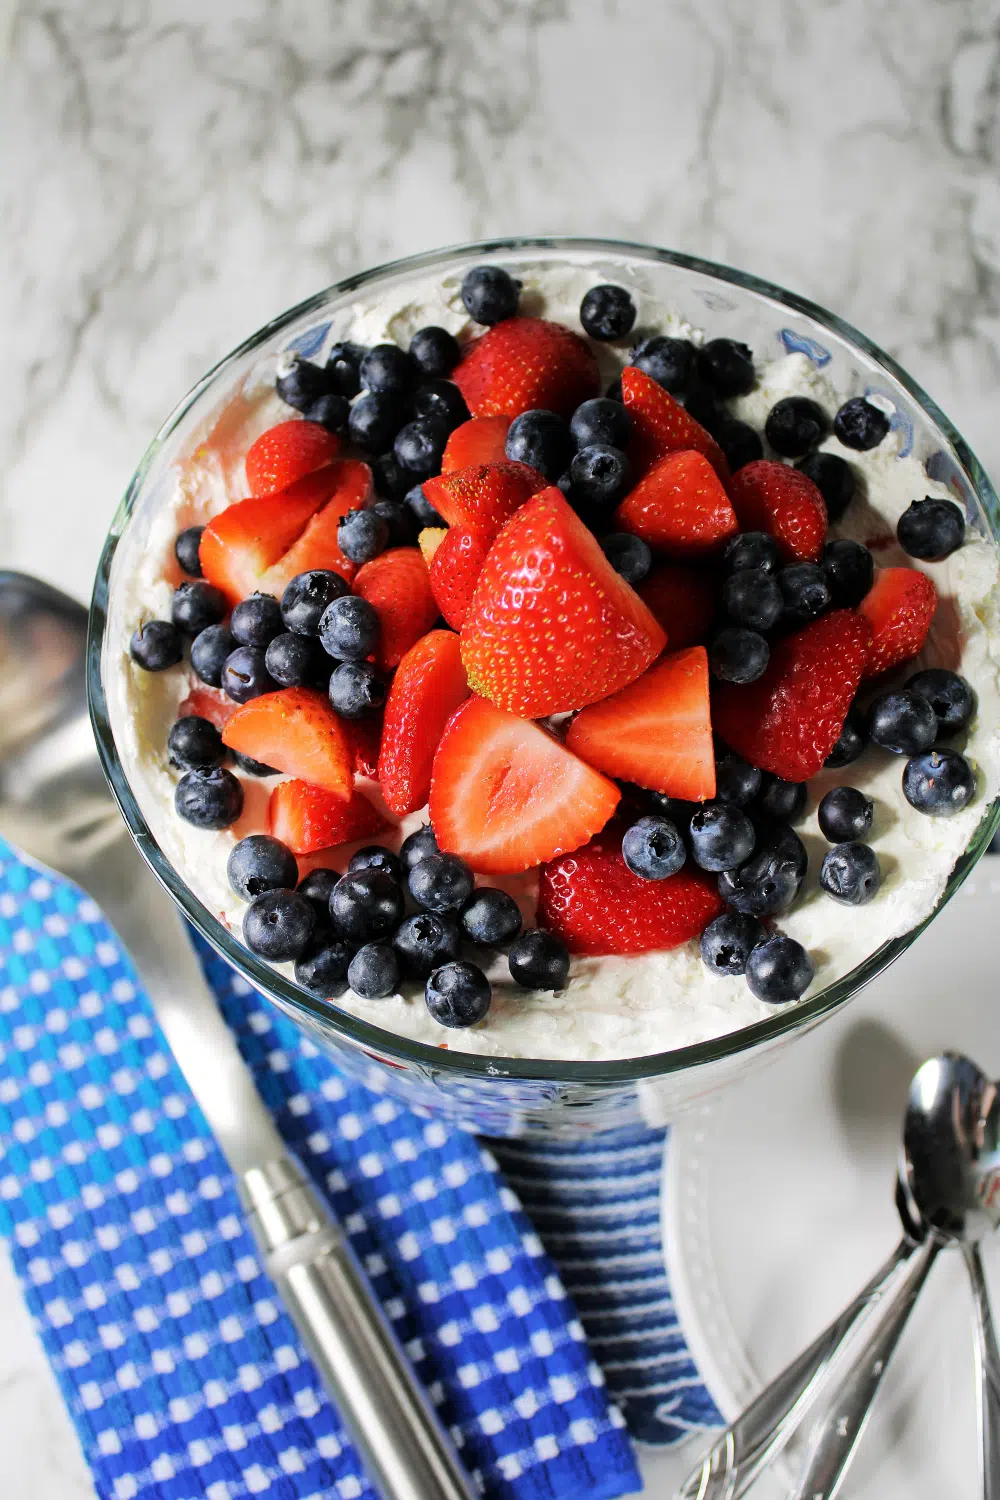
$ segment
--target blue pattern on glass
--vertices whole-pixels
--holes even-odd
[[[287,349],[295,351],[304,358],[310,358],[321,349],[326,339],[331,324],[327,322],[315,326],[305,331],[288,342]]]
[[[803,353],[819,368],[825,367],[832,359],[831,353],[825,346],[792,328],[786,327],[779,330],[779,338],[787,353]]]

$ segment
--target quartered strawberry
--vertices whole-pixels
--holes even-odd
[[[524,504],[509,521],[492,546],[481,573],[461,635],[463,660],[472,689],[508,711],[534,718],[595,703],[638,677],[665,647],[665,634],[636,593],[613,569],[595,539],[554,486]]]
[[[334,460],[323,472],[333,485],[327,503],[309,522],[299,538],[262,578],[258,586],[262,591],[272,593],[279,598],[290,580],[300,573],[314,569],[323,569],[336,572],[348,582],[352,582],[357,566],[342,554],[337,537],[340,521],[350,510],[366,507],[373,493],[372,472],[367,464],[357,459]]]
[[[601,380],[595,355],[584,339],[559,323],[532,317],[514,317],[498,323],[470,344],[452,376],[474,418],[504,414],[512,418],[532,409],[543,408],[569,417],[581,402],[598,394]]]
[[[537,923],[561,939],[572,953],[600,956],[671,949],[698,935],[724,909],[715,878],[689,864],[667,879],[653,881],[640,878],[628,870],[621,853],[621,843],[628,824],[617,818],[583,848],[546,864],[540,872]]]
[[[663,658],[632,683],[610,697],[583,709],[572,721],[566,735],[566,746],[591,765],[614,777],[688,801],[702,801],[715,796],[715,765],[709,704],[708,654],[703,646],[694,646]]]
[[[329,499],[332,487],[328,468],[306,477],[283,492],[233,503],[209,522],[200,538],[199,555],[204,577],[224,592],[233,606],[259,588],[262,577],[297,541],[312,518]]]
[[[671,562],[658,562],[648,576],[635,586],[636,591],[665,632],[668,646],[673,650],[705,641],[715,614],[717,599],[717,584],[711,573]]]
[[[533,495],[548,486],[545,477],[531,466],[505,460],[476,466],[427,480],[423,484],[424,495],[450,526],[457,526],[478,533],[488,545],[512,514]]]
[[[360,568],[353,582],[353,592],[367,600],[378,612],[381,630],[376,664],[385,669],[396,667],[407,651],[432,627],[438,616],[438,607],[431,592],[427,565],[418,547],[402,547],[387,550]]]
[[[616,526],[641,538],[653,549],[681,557],[709,553],[739,529],[736,516],[723,484],[707,459],[699,452],[690,450],[671,453],[656,462],[625,497],[615,513]]]
[[[819,489],[807,475],[791,467],[775,461],[762,459],[752,461],[738,470],[729,484],[729,493],[741,529],[767,532],[776,538],[784,562],[818,561],[825,541],[828,524],[825,502]]]
[[[177,711],[178,717],[193,715],[207,719],[221,731],[236,710],[238,705],[222,692],[205,687],[200,687],[192,690],[180,704]]]
[[[356,791],[346,800],[321,787],[296,779],[279,783],[271,793],[268,812],[269,831],[297,855],[307,855],[316,851],[379,835],[392,827],[362,791]]]
[[[872,632],[867,620],[854,610],[843,609],[832,612],[774,645],[767,670],[756,682],[747,685],[717,684],[712,691],[712,725],[724,742],[753,765],[793,782],[807,781],[819,771],[836,742],[868,660]]]
[[[906,567],[877,570],[872,588],[858,607],[872,628],[872,641],[868,661],[863,674],[865,678],[872,678],[917,655],[925,643],[937,607],[938,595],[933,581],[921,571]]]
[[[400,818],[423,807],[430,789],[432,761],[448,720],[469,694],[457,636],[450,631],[435,630],[422,637],[404,656],[395,674],[386,703],[381,751],[378,766],[378,778],[387,807]]]
[[[285,773],[324,788],[343,799],[350,798],[354,783],[354,752],[342,721],[334,712],[325,694],[307,688],[287,688],[254,699],[236,710],[223,729],[223,741],[228,747]]]
[[[539,725],[505,712],[475,696],[462,705],[449,721],[434,758],[429,803],[430,818],[440,849],[464,857],[475,870],[491,873],[522,872],[564,851],[580,847],[610,819],[621,797],[617,786],[582,761]]]
[[[374,779],[377,775],[377,766],[381,743],[383,722],[380,717],[365,717],[344,721],[344,727],[353,749],[355,774]]]
[[[723,451],[713,437],[657,382],[640,369],[629,366],[622,371],[621,381],[623,401],[632,418],[632,434],[628,446],[628,453],[635,472],[642,474],[660,459],[673,452],[691,450],[701,453],[709,462],[722,482],[729,483],[729,467]]]
[[[454,429],[447,440],[442,459],[441,472],[445,474],[475,465],[501,461],[506,459],[505,444],[511,418],[505,414],[491,416],[475,417]]]
[[[252,496],[260,496],[284,489],[299,479],[330,462],[340,449],[340,439],[318,423],[300,419],[292,419],[278,424],[261,435],[252,445],[247,453],[245,462],[248,487]]]
[[[460,631],[466,620],[476,585],[489,551],[489,544],[478,535],[457,527],[448,529],[429,566],[430,587],[440,613],[452,629]]]

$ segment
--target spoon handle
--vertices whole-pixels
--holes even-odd
[[[979,1399],[979,1433],[981,1490],[982,1500],[1000,1500],[1000,1356],[979,1246],[976,1242],[964,1242],[963,1249],[973,1293],[976,1333],[976,1374]]]
[[[711,1449],[676,1492],[675,1500],[737,1500],[785,1445],[820,1394],[834,1359],[884,1296],[897,1268],[913,1254],[915,1243],[905,1236],[849,1306],[792,1362],[753,1401],[718,1438]]]

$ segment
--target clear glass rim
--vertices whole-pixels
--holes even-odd
[[[650,1080],[731,1058],[806,1029],[835,1011],[905,952],[965,880],[1000,824],[1000,800],[991,804],[952,871],[936,910],[907,934],[886,942],[847,974],[808,999],[727,1035],[664,1052],[601,1062],[502,1057],[441,1049],[372,1025],[310,994],[248,951],[193,895],[160,849],[129,786],[114,743],[101,674],[111,568],[117,547],[149,470],[160,449],[196,401],[231,365],[304,316],[322,312],[329,299],[366,287],[389,275],[439,269],[454,258],[540,250],[605,254],[678,267],[754,293],[828,327],[884,368],[943,432],[995,530],[1000,530],[1000,502],[978,459],[944,412],[894,359],[849,323],[809,300],[754,275],[698,257],[630,241],[570,236],[544,236],[500,239],[456,245],[390,261],[338,281],[277,316],[215,364],[176,406],[148,447],[130,481],[113,520],[98,567],[90,609],[87,658],[88,699],[101,765],[132,837],[155,874],[202,936],[256,987],[277,997],[289,1010],[302,1012],[365,1050],[442,1073],[581,1086],[620,1085]]]

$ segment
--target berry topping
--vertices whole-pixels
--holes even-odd
[[[623,835],[622,854],[626,867],[636,875],[647,880],[661,880],[675,874],[686,862],[686,848],[676,825],[665,817],[645,816],[629,827]]]
[[[573,441],[565,418],[551,411],[538,409],[526,411],[513,419],[506,438],[505,451],[507,459],[529,465],[554,483],[569,464],[573,450]]]
[[[763,459],[745,465],[731,480],[729,494],[741,529],[766,531],[776,539],[783,562],[819,561],[827,529],[826,507],[819,489],[806,474],[780,463]]]
[[[411,408],[414,416],[443,426],[448,435],[458,427],[466,424],[470,419],[470,414],[459,389],[451,380],[432,379],[423,381],[412,397]],[[410,467],[414,466],[397,452],[397,457]]]
[[[424,824],[404,840],[400,849],[400,858],[404,871],[408,872],[421,860],[439,852],[438,845],[431,824]]]
[[[536,470],[518,462],[504,460],[455,471],[427,481],[424,486],[425,495],[446,523],[478,534],[488,544],[492,542],[504,524],[532,495],[545,488],[544,477]]]
[[[375,494],[381,497],[401,501],[412,486],[416,476],[399,462],[394,452],[390,450],[379,455],[372,462],[372,475]]]
[[[389,875],[398,882],[402,880],[402,863],[398,856],[385,846],[374,844],[365,846],[355,852],[348,863],[348,874],[365,869],[374,869]]]
[[[601,542],[602,550],[617,574],[633,586],[639,583],[649,574],[652,564],[652,554],[647,544],[638,537],[624,532],[607,534]]]
[[[942,561],[964,543],[966,523],[962,510],[953,502],[929,497],[921,501],[913,501],[900,518],[897,527],[897,539],[908,555],[927,561]]]
[[[705,457],[693,450],[668,454],[653,465],[622,501],[615,515],[616,524],[643,538],[651,547],[682,556],[712,551],[737,530],[737,519],[723,485]]]
[[[804,811],[808,796],[806,783],[788,781],[769,772],[761,772],[759,786],[752,805],[754,817],[773,823],[793,823]]]
[[[810,479],[820,491],[826,506],[828,519],[831,524],[839,521],[856,494],[856,479],[851,465],[838,455],[821,452],[807,455],[796,465],[796,469]]]
[[[418,547],[392,548],[362,567],[354,580],[354,592],[374,607],[379,620],[380,638],[376,653],[377,665],[384,669],[395,668],[412,645],[432,627],[438,616],[438,608],[431,592],[427,567]]]
[[[408,351],[410,358],[423,375],[434,378],[443,378],[448,376],[460,358],[460,348],[454,336],[441,327],[430,325],[417,331],[411,339]]]
[[[185,634],[193,636],[210,626],[220,623],[227,612],[227,601],[222,591],[206,581],[183,581],[174,592],[171,610],[172,623]]]
[[[763,446],[759,434],[747,424],[735,418],[724,416],[713,424],[712,433],[724,453],[730,469],[733,474],[746,465],[763,457]]]
[[[755,682],[762,677],[770,661],[770,649],[766,640],[759,632],[744,627],[730,626],[717,631],[708,650],[708,661],[712,675],[723,682],[743,685]]]
[[[373,508],[350,511],[340,519],[337,536],[339,546],[344,556],[356,564],[361,565],[371,560],[385,550],[389,541],[389,526],[383,516]]]
[[[379,393],[371,392],[360,397],[352,404],[348,424],[348,431],[351,441],[366,454],[381,454],[390,448],[405,419],[405,407],[396,393]]]
[[[246,646],[237,646],[226,659],[221,673],[221,685],[228,697],[238,704],[245,704],[260,696],[274,692],[276,685],[267,670],[265,652],[259,648]]]
[[[422,486],[418,485],[407,491],[404,501],[405,506],[412,516],[419,536],[419,532],[422,528],[439,526],[442,520],[441,516],[426,498]]]
[[[285,628],[281,611],[277,599],[267,594],[255,593],[235,606],[230,621],[230,630],[237,644],[265,649],[274,638],[283,632]]]
[[[491,986],[483,971],[473,963],[453,962],[436,969],[427,979],[425,987],[425,1001],[430,1015],[441,1025],[453,1028],[467,1028],[484,1019],[490,1007],[492,996]]]
[[[353,751],[343,727],[323,693],[303,688],[287,688],[258,698],[234,712],[223,730],[223,741],[229,748],[330,791],[345,800],[350,797],[354,782]]]
[[[151,620],[140,626],[132,635],[129,645],[130,654],[134,662],[144,670],[154,672],[164,671],[180,662],[183,656],[183,644],[181,635],[174,623],[158,620]]]
[[[724,484],[729,479],[729,467],[721,448],[708,431],[653,379],[640,369],[626,367],[621,376],[623,402],[633,421],[633,432],[628,451],[637,471],[641,473],[669,454],[682,451],[696,451],[706,458]]]
[[[429,577],[431,592],[441,614],[452,630],[461,631],[467,618],[476,585],[491,545],[476,533],[452,526],[442,537],[429,564]]]
[[[304,410],[304,414],[307,420],[324,428],[330,433],[343,434],[347,428],[350,411],[350,405],[347,399],[338,393],[331,392],[321,396]]]
[[[738,807],[745,807],[753,801],[761,787],[762,773],[739,756],[727,751],[716,759],[716,800]]]
[[[276,390],[280,399],[297,410],[304,411],[324,395],[337,388],[334,377],[329,366],[325,369],[293,353],[282,358],[283,368],[276,380]]]
[[[288,961],[301,957],[308,947],[316,925],[316,913],[310,901],[295,890],[268,890],[255,899],[245,912],[242,927],[244,941],[251,951],[274,962]]]
[[[926,641],[938,602],[937,590],[928,575],[913,569],[902,567],[878,570],[871,589],[860,605],[860,612],[871,625],[872,638],[865,678],[874,677],[917,655]]]
[[[386,805],[399,818],[423,806],[429,795],[433,757],[449,719],[469,694],[458,637],[449,631],[437,630],[429,632],[406,653],[395,674],[386,704],[382,744],[378,766],[378,778]]]
[[[370,393],[396,395],[402,397],[408,394],[415,380],[416,366],[407,353],[394,344],[382,343],[368,350],[360,362],[359,371],[361,386]]]
[[[846,447],[860,451],[873,449],[881,443],[891,429],[888,416],[876,406],[862,397],[855,397],[844,403],[836,413],[833,425],[835,435]]]
[[[388,874],[372,869],[346,874],[336,885],[330,899],[330,911],[337,931],[347,937],[363,942],[379,938],[394,932],[402,920],[404,912],[404,897],[401,887]]]
[[[202,688],[194,688],[178,706],[178,717],[195,716],[206,719],[221,731],[225,724],[236,710],[236,705],[222,693]]]
[[[318,913],[329,925],[329,900],[334,887],[341,877],[336,870],[320,866],[317,866],[307,873],[299,883],[297,889],[311,900]]]
[[[952,816],[963,810],[975,794],[976,780],[973,768],[963,755],[949,748],[940,748],[927,751],[908,760],[903,772],[902,785],[905,799],[918,811],[934,816]]]
[[[472,267],[463,278],[461,286],[461,298],[468,314],[476,322],[489,326],[514,317],[517,312],[522,283],[501,267],[492,265]]]
[[[814,970],[811,958],[799,942],[781,934],[777,934],[754,947],[747,962],[746,977],[752,993],[763,1002],[771,1004],[787,1004],[800,999],[812,982]]]
[[[636,320],[636,307],[630,294],[625,288],[611,284],[602,284],[590,289],[582,300],[579,314],[582,327],[589,336],[599,341],[609,341],[622,338],[630,332]]]
[[[695,362],[696,373],[701,381],[718,397],[730,397],[748,394],[756,383],[752,352],[747,345],[729,338],[717,338],[707,342],[697,352]]]
[[[219,767],[191,769],[183,775],[177,785],[175,793],[175,810],[180,817],[196,827],[209,830],[218,830],[231,826],[239,817],[243,809],[244,795],[240,781],[230,772]]]
[[[353,594],[346,594],[333,600],[323,613],[319,625],[319,641],[328,656],[341,661],[362,662],[374,652],[379,642],[380,624],[376,609],[363,598]]]
[[[825,570],[814,563],[804,562],[789,565],[781,569],[777,579],[783,604],[784,621],[789,624],[804,624],[819,617],[831,605],[831,592]]]
[[[870,741],[896,754],[914,755],[931,747],[937,738],[938,728],[937,717],[931,704],[924,698],[915,693],[903,690],[882,695],[873,701],[868,712],[868,732]]]
[[[238,841],[231,850],[227,864],[227,874],[230,886],[241,899],[251,901],[266,891],[295,888],[298,881],[298,867],[292,851],[278,839],[266,834],[252,834]]]
[[[594,443],[580,449],[573,457],[569,467],[570,489],[573,497],[590,505],[605,509],[618,503],[627,486],[630,472],[627,456],[621,449],[605,444]]]
[[[766,939],[766,930],[756,917],[738,912],[725,912],[706,927],[700,938],[700,954],[705,965],[718,976],[739,976],[745,974],[751,951]]]
[[[268,814],[270,832],[297,855],[306,855],[383,833],[391,826],[362,792],[356,791],[346,800],[333,792],[298,779],[281,781],[271,792]]]
[[[608,446],[624,450],[631,435],[632,427],[631,417],[621,402],[598,397],[584,402],[575,410],[570,423],[571,438],[578,450],[594,445]]]
[[[472,418],[455,428],[448,438],[442,461],[441,472],[445,474],[473,466],[503,461],[506,456],[506,438],[512,419],[505,414]],[[435,524],[432,520],[423,524]]]
[[[353,946],[339,939],[331,939],[325,934],[317,946],[315,933],[303,956],[296,960],[294,970],[296,982],[304,988],[323,998],[334,999],[344,994],[348,987],[348,967],[354,952]]]
[[[331,346],[327,356],[325,371],[331,390],[346,398],[354,397],[360,389],[360,363],[366,352],[365,347],[353,342],[338,341]]]
[[[844,844],[865,839],[871,830],[874,813],[874,802],[858,789],[848,786],[832,788],[821,800],[818,809],[818,820],[821,833],[833,844]]]
[[[246,477],[251,496],[262,496],[283,490],[300,479],[329,463],[336,456],[340,446],[339,438],[316,422],[291,419],[281,423],[262,434],[252,445],[246,455]]]
[[[521,913],[517,903],[507,892],[489,887],[481,887],[474,891],[463,907],[460,916],[461,929],[467,939],[472,942],[483,946],[504,947],[513,941],[521,931],[522,921]]]
[[[362,998],[373,999],[384,998],[397,991],[400,981],[400,970],[398,960],[392,946],[385,942],[377,943],[364,944],[351,959],[348,969],[348,983],[355,994]]]
[[[716,802],[697,810],[690,820],[689,831],[694,861],[703,869],[717,873],[737,867],[749,858],[755,846],[756,836],[752,822],[743,812],[729,804]]]
[[[434,970],[459,958],[461,946],[461,933],[454,919],[429,912],[420,912],[402,922],[393,939],[393,945],[405,973],[416,979],[427,979]]]
[[[378,711],[386,703],[387,687],[375,668],[368,662],[345,662],[336,667],[329,680],[329,699],[336,712],[349,721],[363,719]]]
[[[304,635],[318,636],[321,618],[328,605],[348,592],[348,585],[339,573],[328,570],[313,569],[294,576],[287,584],[281,597],[281,612],[283,621],[288,630]]]
[[[629,365],[640,370],[667,390],[675,394],[684,392],[689,384],[693,367],[695,348],[690,341],[657,334],[643,340],[634,347],[629,358]]]
[[[945,737],[959,733],[967,727],[976,709],[976,697],[968,682],[957,673],[943,668],[929,668],[915,674],[906,682],[906,688],[926,700],[934,710],[938,723],[938,737]]]
[[[674,563],[658,561],[649,575],[636,586],[636,591],[666,635],[669,646],[673,650],[700,643],[705,639],[715,613],[716,599],[716,585],[712,574]]]
[[[378,499],[371,508],[374,514],[378,515],[388,527],[388,547],[412,546],[416,543],[420,528],[412,509],[399,499]]]
[[[792,396],[779,400],[771,410],[765,424],[765,436],[772,449],[782,457],[797,458],[804,455],[824,438],[828,429],[828,420],[824,411],[815,401],[803,396]]]
[[[862,754],[867,744],[867,733],[864,717],[853,705],[848,713],[839,737],[824,762],[825,767],[831,769],[840,769],[856,761]]]
[[[864,905],[874,898],[881,883],[881,870],[877,856],[869,846],[860,842],[852,841],[839,844],[824,855],[819,878],[822,889],[839,902],[852,905]]]
[[[317,641],[307,636],[285,631],[275,637],[268,645],[265,652],[265,667],[272,680],[281,687],[317,687],[326,682],[330,671],[330,662]]]
[[[394,440],[393,454],[402,472],[399,483],[404,494],[414,481],[420,482],[439,472],[448,434],[451,429],[449,423],[436,416],[418,416],[400,429]]]
[[[225,752],[218,727],[208,719],[194,714],[179,717],[168,732],[167,745],[171,764],[182,769],[209,768],[222,764]]]
[[[726,579],[723,589],[722,602],[728,617],[737,624],[746,626],[757,631],[767,631],[777,623],[784,607],[783,592],[775,575],[763,568],[741,568]]]
[[[727,572],[732,574],[744,571],[763,571],[769,573],[777,573],[780,562],[779,545],[773,536],[764,531],[745,531],[733,536],[726,544],[723,555],[723,563]]]
[[[497,325],[469,345],[453,377],[474,417],[508,414],[512,418],[530,410],[545,409],[569,418],[581,402],[598,394],[600,381],[596,358],[586,341],[560,324],[534,317],[512,317]]]
[[[570,965],[570,956],[565,944],[554,935],[540,928],[524,932],[512,946],[508,955],[509,970],[512,978],[523,988],[538,990],[558,990],[563,988],[568,980]]]
[[[870,591],[874,578],[874,563],[871,552],[861,544],[851,540],[841,539],[829,542],[824,546],[821,563],[833,604],[837,607],[857,607]]]
[[[759,918],[774,915],[789,908],[797,897],[806,869],[806,854],[800,839],[789,829],[783,829],[769,836],[741,866],[721,872],[717,889],[726,905],[743,914]]]
[[[202,570],[199,555],[199,548],[204,526],[191,526],[180,532],[175,541],[174,551],[178,563],[184,572],[193,578],[202,578]]]
[[[415,903],[423,909],[440,914],[459,911],[471,895],[474,887],[474,876],[463,860],[452,854],[432,854],[419,862],[408,874],[408,888]]]

